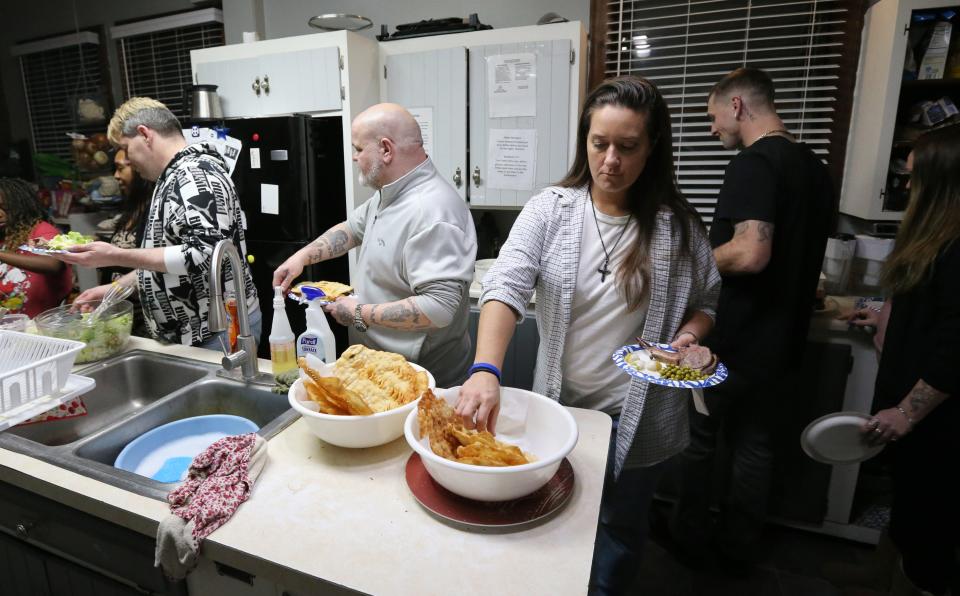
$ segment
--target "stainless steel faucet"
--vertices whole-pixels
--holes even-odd
[[[211,333],[218,333],[227,329],[227,317],[223,296],[223,262],[225,257],[229,260],[233,274],[234,293],[237,298],[239,325],[239,334],[237,338],[238,350],[230,355],[228,346],[223,346],[225,354],[221,362],[224,369],[217,372],[218,376],[230,378],[239,378],[246,382],[272,386],[274,382],[273,375],[259,372],[256,341],[251,332],[244,284],[243,265],[239,254],[232,240],[222,240],[214,247],[210,272],[210,282],[211,302],[209,306],[208,325]],[[239,364],[239,373],[235,370]]]

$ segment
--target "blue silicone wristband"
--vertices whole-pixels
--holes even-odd
[[[495,366],[491,364],[487,363],[476,363],[471,366],[468,372],[468,377],[473,375],[476,372],[481,371],[488,372],[492,374],[497,378],[499,383],[501,380],[501,371]]]

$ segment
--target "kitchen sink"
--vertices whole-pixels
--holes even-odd
[[[96,379],[96,388],[83,396],[89,415],[13,428],[0,434],[0,447],[28,455],[139,494],[163,500],[175,484],[161,482],[112,467],[117,455],[129,442],[152,429],[172,421],[209,414],[230,414],[248,418],[260,427],[259,434],[269,440],[299,417],[289,406],[286,395],[273,393],[266,387],[252,385],[215,376],[220,365],[186,360],[150,352],[134,350],[80,370],[76,373]]]
[[[270,431],[270,424],[283,422],[278,418],[290,408],[285,395],[278,395],[259,387],[241,385],[235,382],[221,379],[207,379],[185,388],[162,403],[146,410],[122,425],[114,426],[83,443],[75,452],[78,457],[112,465],[120,452],[128,443],[147,432],[164,424],[189,417],[217,414],[229,414],[244,417],[256,423],[261,429],[261,433]]]
[[[209,368],[203,364],[150,353],[126,353],[119,358],[84,369],[80,374],[93,378],[96,382],[95,389],[81,397],[88,410],[88,415],[53,422],[14,427],[7,432],[47,446],[63,445],[74,442],[162,398],[187,384],[207,376]]]

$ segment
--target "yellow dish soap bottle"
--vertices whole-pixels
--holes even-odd
[[[271,331],[269,338],[271,357],[272,371],[275,375],[297,368],[295,344],[295,338],[285,311],[285,304],[281,286],[274,286],[273,306],[274,310]]]

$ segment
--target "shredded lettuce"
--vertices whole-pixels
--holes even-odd
[[[70,324],[59,328],[44,330],[45,334],[56,337],[84,342],[86,346],[78,355],[75,361],[76,364],[104,359],[122,350],[130,336],[133,319],[132,314],[125,314],[113,317],[104,316],[95,321],[92,325],[87,323],[90,313],[84,313],[81,320],[77,320]]]
[[[64,250],[73,246],[87,244],[94,241],[93,237],[87,236],[75,231],[71,231],[65,234],[60,234],[47,241],[47,248],[55,250]]]

